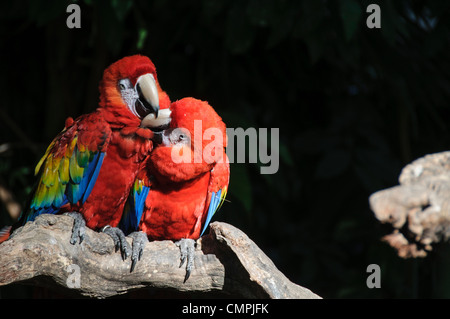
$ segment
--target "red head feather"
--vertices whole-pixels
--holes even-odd
[[[206,101],[202,101],[197,99],[188,97],[172,103],[171,108],[171,119],[170,127],[175,128],[185,128],[190,132],[192,137],[193,137],[195,125],[195,121],[201,120],[202,127],[201,136],[204,136],[205,130],[212,128],[218,128],[222,134],[224,145],[226,148],[226,126],[222,119],[210,105]],[[204,148],[206,143],[202,143]],[[194,133],[198,134],[200,133],[196,132]]]
[[[159,146],[154,149],[150,156],[150,164],[153,168],[155,176],[161,180],[167,179],[176,182],[189,180],[199,175],[212,169],[216,162],[226,161],[225,149],[227,141],[226,132],[226,126],[221,118],[207,102],[198,100],[193,98],[185,98],[171,104],[171,128],[182,128],[189,131],[191,144],[183,146],[182,155],[185,160],[190,158],[190,162],[180,162],[180,158],[174,159],[173,155],[178,156],[180,153],[180,148],[175,148],[171,146]],[[204,133],[209,129],[214,129],[211,137]],[[215,144],[211,144],[216,137],[221,135],[221,139]],[[215,145],[211,148],[212,152],[205,150],[212,145]],[[188,156],[184,157],[185,152],[189,152]],[[201,130],[198,122],[194,121],[201,121]]]
[[[104,72],[102,80],[99,87],[100,93],[100,107],[107,108],[114,108],[119,110],[126,106],[118,90],[118,80],[128,78],[134,86],[139,76],[150,73],[154,76],[157,86],[160,103],[160,109],[168,108],[170,105],[170,100],[168,96],[161,88],[158,81],[155,67],[152,61],[148,57],[140,55],[133,55],[121,59],[110,65]]]

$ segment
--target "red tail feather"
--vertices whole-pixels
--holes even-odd
[[[6,226],[1,229],[0,230],[0,244],[8,239],[10,235],[12,226]]]

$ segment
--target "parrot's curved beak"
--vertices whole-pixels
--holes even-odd
[[[148,114],[155,114],[156,119],[159,114],[159,99],[156,81],[153,75],[149,73],[139,76],[136,82],[135,89],[139,97],[136,100],[136,111],[144,117]]]
[[[141,127],[145,127],[149,128],[154,131],[159,131],[167,128],[168,127],[171,120],[171,110],[169,109],[163,109],[159,111],[159,113],[158,117],[153,113],[151,113],[144,117],[141,122]]]

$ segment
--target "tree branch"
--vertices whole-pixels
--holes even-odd
[[[44,286],[58,287],[80,295],[99,298],[104,298],[122,294],[132,290],[151,287],[157,289],[196,293],[214,293],[227,296],[250,298],[321,298],[309,290],[291,282],[278,270],[270,259],[240,230],[228,224],[218,222],[212,223],[210,233],[198,240],[195,258],[195,267],[188,280],[184,284],[185,268],[179,268],[180,256],[178,247],[171,241],[155,241],[146,244],[142,258],[137,264],[134,272],[130,273],[131,260],[122,261],[120,254],[115,252],[113,241],[105,234],[87,230],[85,239],[81,244],[71,245],[69,241],[73,221],[72,217],[61,215],[41,215],[35,220],[16,230],[12,237],[0,245],[0,286],[20,282],[26,282]],[[71,280],[77,275],[74,266],[79,268],[79,282]]]
[[[370,205],[375,214],[376,218],[382,222],[393,226],[393,232],[382,238],[398,251],[398,255],[403,258],[412,257],[425,257],[435,243],[449,241],[450,234],[450,152],[441,152],[420,158],[408,165],[403,169],[399,178],[400,185],[374,193],[370,198]]]

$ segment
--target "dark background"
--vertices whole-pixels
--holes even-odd
[[[159,82],[173,100],[190,96],[209,101],[229,127],[280,128],[280,170],[274,175],[259,174],[260,164],[232,164],[228,200],[214,219],[231,223],[244,231],[261,247],[288,278],[327,298],[381,298],[450,297],[450,248],[438,247],[424,260],[400,260],[393,249],[379,239],[387,232],[377,221],[368,207],[368,196],[375,191],[396,185],[401,168],[412,160],[427,154],[447,150],[450,142],[449,129],[450,66],[449,51],[450,1],[411,1],[301,0],[131,1],[77,1],[81,8],[81,29],[67,29],[67,1],[20,0],[0,3],[1,39],[0,116],[0,184],[14,193],[17,202],[23,203],[34,182],[34,167],[50,142],[63,127],[66,116],[76,117],[95,109],[98,101],[98,84],[104,69],[111,63],[124,56],[139,53],[149,56],[157,66]],[[381,289],[368,289],[366,267],[373,262],[381,266]],[[381,29],[368,29],[366,8],[372,2],[381,7]],[[1,289],[1,297],[29,296],[18,289]],[[5,208],[1,205],[0,226],[13,223]]]

